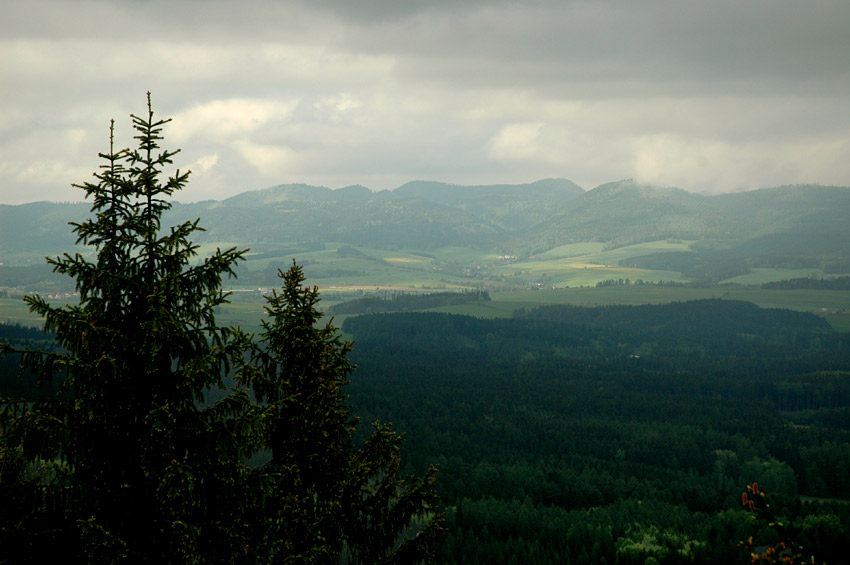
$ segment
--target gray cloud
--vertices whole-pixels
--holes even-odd
[[[850,6],[843,0],[803,3],[795,0],[713,1],[438,1],[419,2],[320,0],[314,2],[162,0],[90,1],[34,0],[10,2],[0,20],[0,202],[79,198],[69,185],[87,179],[104,147],[109,119],[115,117],[122,143],[130,144],[129,113],[144,110],[144,91],[152,90],[157,114],[174,118],[166,139],[179,147],[195,178],[180,200],[214,198],[284,182],[307,182],[335,187],[358,183],[382,190],[419,177],[460,183],[525,182],[548,176],[568,177],[587,187],[626,176],[700,192],[732,191],[784,183],[850,184],[850,116],[845,97],[850,88]]]

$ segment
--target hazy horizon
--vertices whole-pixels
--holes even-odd
[[[622,178],[709,195],[789,184],[850,185],[850,113],[845,100],[850,87],[850,5],[841,0],[800,3],[794,0],[710,3],[534,0],[530,2],[429,0],[400,3],[375,0],[354,5],[340,0],[211,2],[29,0],[8,2],[0,19],[0,174],[0,202],[79,201],[82,194],[69,185],[89,180],[100,163],[97,154],[108,149],[108,120],[115,118],[117,146],[133,145],[130,114],[145,112],[145,92],[151,91],[157,117],[174,119],[164,130],[166,148],[183,148],[174,165],[194,172],[189,188],[176,197],[181,201],[221,200],[242,192],[295,182],[336,188],[358,184],[379,192],[418,178],[463,185],[522,184],[543,178],[568,178],[586,189]]]
[[[554,180],[561,180],[572,182],[570,178],[539,178],[528,182],[508,183],[476,184],[464,184],[426,179],[413,179],[396,186],[381,189],[377,189],[360,184],[353,184],[331,187],[300,182],[282,183],[255,189],[249,189],[217,198],[188,199],[181,197],[189,191],[175,193],[173,197],[167,200],[184,204],[190,204],[208,201],[223,201],[241,194],[266,190],[287,186],[308,186],[314,188],[335,191],[359,186],[367,189],[374,193],[389,191],[393,191],[407,184],[421,182],[442,184],[461,188],[468,187],[511,186],[529,186],[541,181]],[[83,191],[79,189],[73,189],[79,194],[80,198],[67,198],[63,200],[52,200],[48,199],[34,200],[23,200],[19,202],[0,201],[0,205],[22,205],[43,202],[76,204],[90,202],[91,199],[85,201]],[[758,186],[735,192],[748,192],[760,190],[768,190],[785,186],[812,186],[846,188],[850,189],[850,186],[840,185],[827,185],[816,183],[786,183],[781,185],[771,186]],[[603,182],[593,187],[582,186],[577,183],[573,183],[587,193],[605,185],[623,182],[638,182],[633,179],[618,179]],[[701,194],[695,191],[690,191],[674,186],[646,183],[637,184],[663,189],[680,190],[694,194]],[[715,196],[723,193],[702,195],[706,196]]]

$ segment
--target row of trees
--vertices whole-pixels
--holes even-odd
[[[155,120],[148,95],[147,114],[132,117],[137,149],[115,149],[111,125],[109,149],[94,181],[78,185],[92,201],[92,217],[74,225],[78,243],[96,248],[94,261],[78,253],[48,260],[56,271],[74,278],[81,300],[76,306],[55,307],[37,295],[24,299],[45,321],[45,331],[55,333],[60,350],[19,350],[22,366],[36,376],[41,387],[58,386],[59,393],[36,399],[4,397],[0,417],[0,502],[0,562],[46,562],[61,550],[65,562],[262,563],[352,563],[415,562],[428,557],[441,525],[433,490],[434,467],[418,478],[401,476],[399,461],[400,437],[385,425],[376,425],[360,446],[351,440],[355,421],[342,391],[354,366],[348,361],[349,346],[331,325],[319,326],[317,289],[303,286],[304,276],[298,265],[280,273],[283,288],[270,297],[262,332],[257,336],[216,324],[215,309],[228,300],[221,288],[222,277],[230,275],[245,252],[228,248],[198,262],[191,236],[200,229],[198,220],[163,229],[160,221],[173,193],[187,184],[189,172],[163,173],[177,152],[159,148],[166,120]]]
[[[846,276],[831,278],[823,278],[807,277],[763,283],[761,287],[767,289],[781,289],[785,290],[796,289],[839,290],[850,290],[850,277]]]
[[[337,304],[329,308],[328,313],[341,315],[368,314],[388,312],[410,311],[471,303],[486,302],[491,300],[488,292],[480,290],[458,292],[444,292],[421,294],[397,293],[388,298],[378,297],[365,297]]]

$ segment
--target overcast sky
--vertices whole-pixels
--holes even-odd
[[[138,0],[5,0],[0,8],[0,203],[83,199],[70,183],[88,181],[99,163],[96,153],[108,149],[108,120],[116,118],[118,146],[133,144],[129,114],[145,112],[145,93],[150,89],[157,116],[174,118],[165,131],[167,148],[183,148],[175,164],[193,172],[189,187],[175,197],[182,201],[221,199],[240,192],[298,182],[337,188],[358,183],[378,191],[419,179],[464,184],[523,183],[549,177],[569,178],[588,190],[602,183],[627,178],[706,194],[798,183],[850,185],[850,2],[810,0],[526,0],[522,2],[471,0],[312,0],[308,1]]]

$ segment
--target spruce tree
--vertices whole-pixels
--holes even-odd
[[[271,490],[282,494],[282,502],[271,498],[273,507],[264,507],[270,529],[262,532],[264,539],[275,540],[284,555],[297,556],[307,562],[363,564],[392,563],[417,563],[428,559],[443,525],[440,516],[435,516],[437,501],[432,488],[437,468],[431,467],[423,478],[402,477],[399,471],[401,437],[393,432],[389,425],[377,425],[362,447],[354,448],[351,435],[359,421],[352,416],[342,389],[354,368],[347,358],[353,343],[342,340],[332,322],[320,325],[322,314],[318,309],[319,296],[317,288],[304,286],[304,272],[295,262],[287,272],[278,271],[283,287],[269,296],[261,336],[248,362],[238,371],[238,378],[252,387],[259,401],[273,407],[274,414],[264,441],[271,459],[257,471]]]
[[[55,271],[74,277],[79,297],[78,305],[57,307],[37,295],[24,298],[32,310],[45,318],[44,330],[55,333],[64,353],[25,352],[23,362],[37,371],[44,383],[58,375],[63,381],[61,396],[32,403],[7,402],[3,416],[4,445],[20,446],[24,460],[39,465],[42,479],[33,491],[34,502],[29,519],[18,527],[20,538],[8,541],[32,557],[45,547],[64,547],[70,560],[191,562],[203,555],[203,542],[227,533],[208,512],[207,499],[230,478],[238,477],[238,461],[252,443],[218,442],[218,437],[231,434],[230,419],[263,413],[243,394],[234,393],[213,406],[201,407],[208,389],[223,387],[222,376],[230,352],[240,344],[233,331],[215,325],[214,308],[226,301],[220,282],[244,253],[233,249],[219,251],[198,264],[191,264],[197,250],[189,236],[199,229],[197,220],[162,231],[161,215],[171,207],[168,198],[187,183],[189,172],[162,178],[177,152],[160,149],[163,127],[169,120],[155,120],[148,95],[147,115],[132,116],[138,148],[116,150],[110,125],[110,151],[100,155],[104,162],[94,181],[78,185],[92,201],[92,217],[74,226],[78,244],[94,247],[97,256],[91,261],[80,253],[49,259]]]
[[[422,478],[401,479],[398,472],[399,437],[380,425],[363,447],[355,448],[350,437],[355,424],[341,390],[352,368],[346,357],[351,345],[340,340],[333,326],[318,327],[317,290],[303,287],[303,272],[295,265],[283,276],[283,289],[269,298],[268,319],[259,338],[216,324],[214,309],[228,300],[220,285],[246,253],[232,248],[198,261],[191,235],[200,230],[198,219],[165,229],[160,225],[173,193],[186,185],[190,173],[164,174],[178,152],[161,149],[163,127],[171,120],[155,120],[148,93],[147,113],[131,116],[137,148],[114,148],[114,122],[110,127],[110,147],[93,182],[78,185],[92,202],[92,217],[73,226],[78,243],[95,249],[93,260],[79,253],[48,259],[54,270],[75,278],[80,303],[58,308],[37,295],[24,299],[45,321],[44,330],[56,334],[60,351],[23,351],[22,365],[38,373],[41,385],[59,382],[59,394],[37,400],[3,399],[0,421],[0,562],[43,562],[61,547],[64,562],[261,563],[349,563],[416,562],[428,558],[441,520],[433,515],[433,468]],[[265,453],[268,461],[251,464]]]

